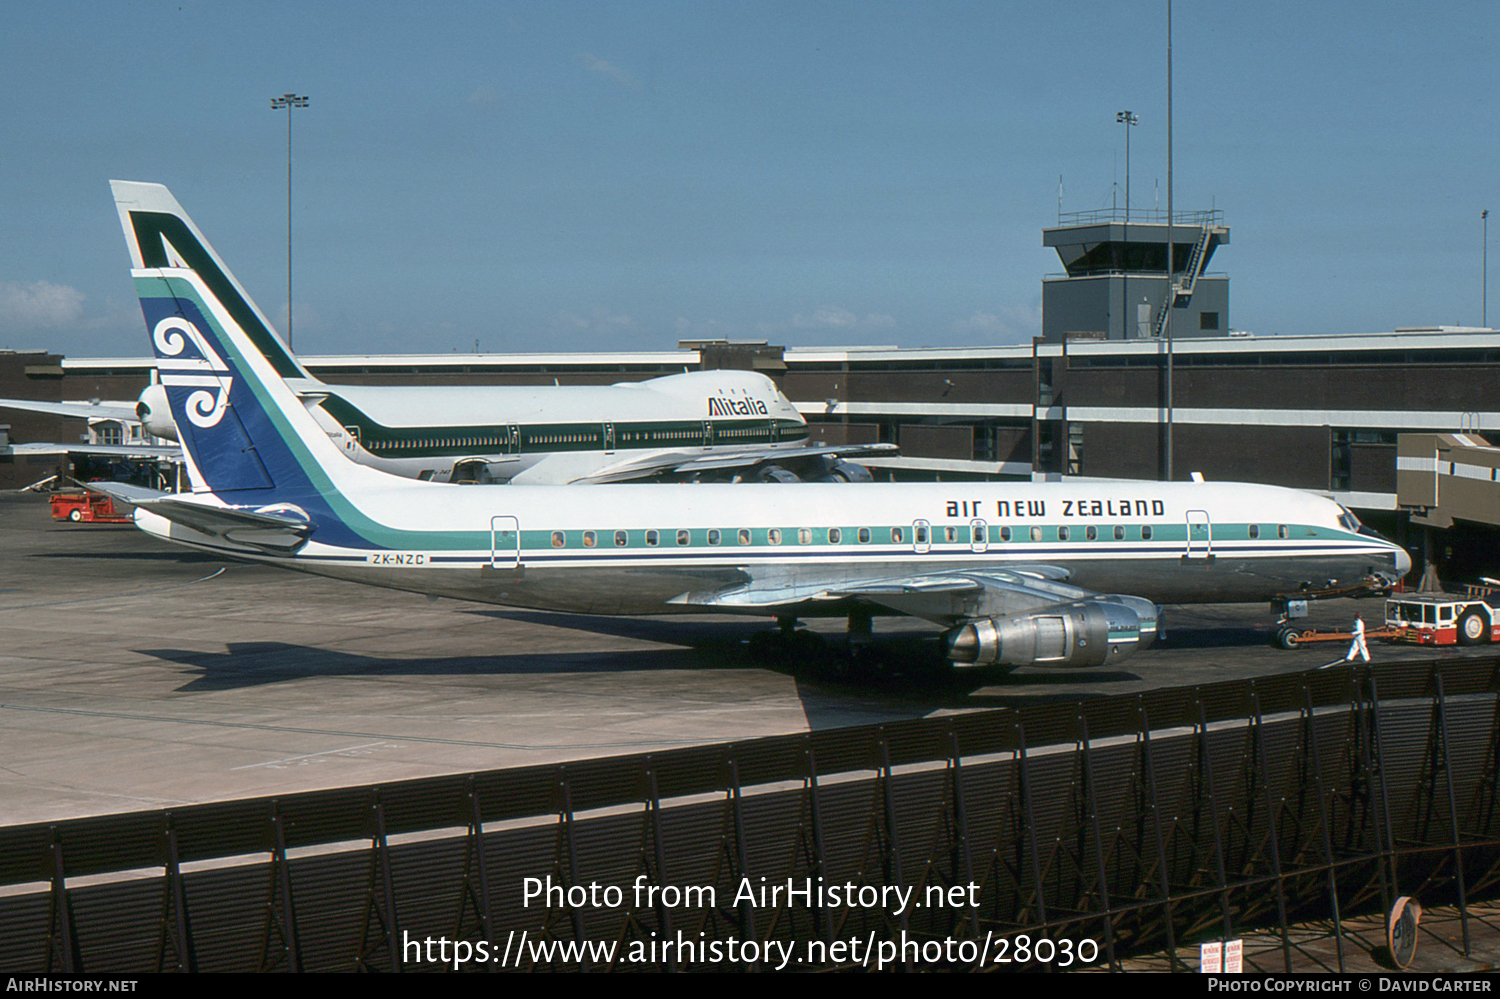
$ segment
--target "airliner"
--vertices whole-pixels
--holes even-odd
[[[136,505],[135,522],[148,533],[198,549],[370,585],[510,606],[595,614],[738,613],[774,619],[792,636],[799,616],[848,615],[852,638],[865,633],[873,614],[908,614],[942,625],[947,658],[956,666],[1094,666],[1115,662],[1153,643],[1160,603],[1283,600],[1329,588],[1377,593],[1410,570],[1408,554],[1361,525],[1343,506],[1314,494],[1266,485],[1197,482],[871,483],[854,489],[816,482],[787,487],[758,483],[486,489],[400,478],[349,459],[277,367],[279,356],[248,322],[257,313],[234,282],[198,268],[213,255],[170,192],[159,184],[111,182],[133,265],[132,273],[172,414],[181,431],[192,492],[172,495],[118,484],[102,488]]]
[[[758,372],[727,370],[689,372],[606,386],[381,386],[328,384],[313,376],[288,349],[187,217],[143,217],[140,250],[147,265],[194,269],[207,284],[244,308],[234,318],[339,449],[357,462],[398,475],[438,482],[535,484],[598,483],[633,481],[869,481],[869,471],[849,458],[895,453],[891,444],[833,445],[810,443],[806,421],[770,378]],[[152,437],[178,442],[179,432],[162,385],[154,379],[133,405],[116,402],[44,402],[0,398],[0,407],[86,418],[139,422]],[[160,456],[161,446],[70,446],[66,450],[121,456]],[[189,258],[170,257],[178,246]]]

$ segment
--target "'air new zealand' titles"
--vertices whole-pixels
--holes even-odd
[[[1215,483],[1113,483],[1107,489],[1113,505],[1081,521],[1077,483],[966,483],[954,517],[954,484],[624,485],[482,489],[399,478],[348,459],[286,381],[277,338],[247,331],[247,322],[270,328],[169,192],[160,185],[114,182],[114,194],[132,259],[132,274],[162,370],[166,398],[182,434],[193,493],[177,496],[112,485],[105,490],[137,504],[136,524],[150,533],[205,550],[368,584],[499,604],[588,613],[734,612],[778,618],[790,637],[798,615],[849,615],[852,637],[868,636],[872,614],[912,614],[944,625],[947,654],[957,664],[1092,666],[1117,660],[1153,642],[1159,602],[1276,601],[1305,588],[1379,589],[1410,569],[1406,552],[1366,530],[1339,504],[1308,493],[1270,486]]]

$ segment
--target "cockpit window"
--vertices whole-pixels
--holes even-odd
[[[1340,506],[1340,513],[1338,521],[1342,527],[1349,531],[1359,533],[1362,526],[1358,518],[1346,507]]]

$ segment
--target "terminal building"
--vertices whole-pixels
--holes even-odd
[[[1060,255],[1066,274],[1044,278],[1042,336],[1027,344],[944,348],[792,347],[723,341],[683,342],[674,350],[597,353],[467,354],[303,357],[312,373],[335,384],[604,384],[701,369],[746,367],[771,376],[807,419],[817,439],[832,443],[893,442],[901,454],[867,462],[879,479],[1017,479],[1045,476],[1156,479],[1165,475],[1169,440],[1173,477],[1265,482],[1328,493],[1403,542],[1415,513],[1423,530],[1451,531],[1454,525],[1398,496],[1398,436],[1405,434],[1479,434],[1500,429],[1494,386],[1500,383],[1500,330],[1436,327],[1312,335],[1245,335],[1230,328],[1228,276],[1206,270],[1230,235],[1220,212],[1185,213],[1172,220],[1173,273],[1166,274],[1168,226],[1160,214],[1103,212],[1063,217],[1042,236]],[[151,358],[71,358],[40,352],[0,354],[0,398],[133,401],[150,379]],[[129,442],[139,428],[2,410],[0,428],[12,442]],[[19,488],[53,473],[59,458],[11,453],[0,445],[0,487]]]

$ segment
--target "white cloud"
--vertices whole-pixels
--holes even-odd
[[[502,103],[502,95],[494,88],[483,84],[474,90],[467,96],[467,103],[479,107],[485,107]]]
[[[1028,339],[1041,334],[1041,309],[1039,304],[1030,306],[1012,306],[1002,309],[999,314],[985,312],[976,310],[969,318],[955,321],[954,332],[966,337],[982,336],[995,340],[1015,342]]]
[[[605,76],[620,86],[634,88],[639,86],[638,82],[630,75],[615,65],[599,58],[590,53],[584,52],[578,55],[579,63],[590,71]]]
[[[566,310],[558,313],[554,319],[554,326],[570,330],[599,332],[604,331],[620,331],[634,328],[636,324],[632,317],[621,314],[614,314],[601,307],[596,307],[586,316]]]
[[[678,339],[729,339],[739,334],[738,329],[717,319],[695,320],[680,316],[675,320],[674,329]]]
[[[0,330],[11,332],[25,332],[29,330],[54,330],[77,325],[82,318],[85,295],[76,289],[42,280],[28,282],[12,281],[0,281]]]
[[[862,318],[850,310],[839,307],[821,307],[808,314],[799,313],[792,318],[791,325],[796,328],[849,331],[862,330],[870,331],[892,329],[898,324],[892,316],[881,314],[867,314]]]

